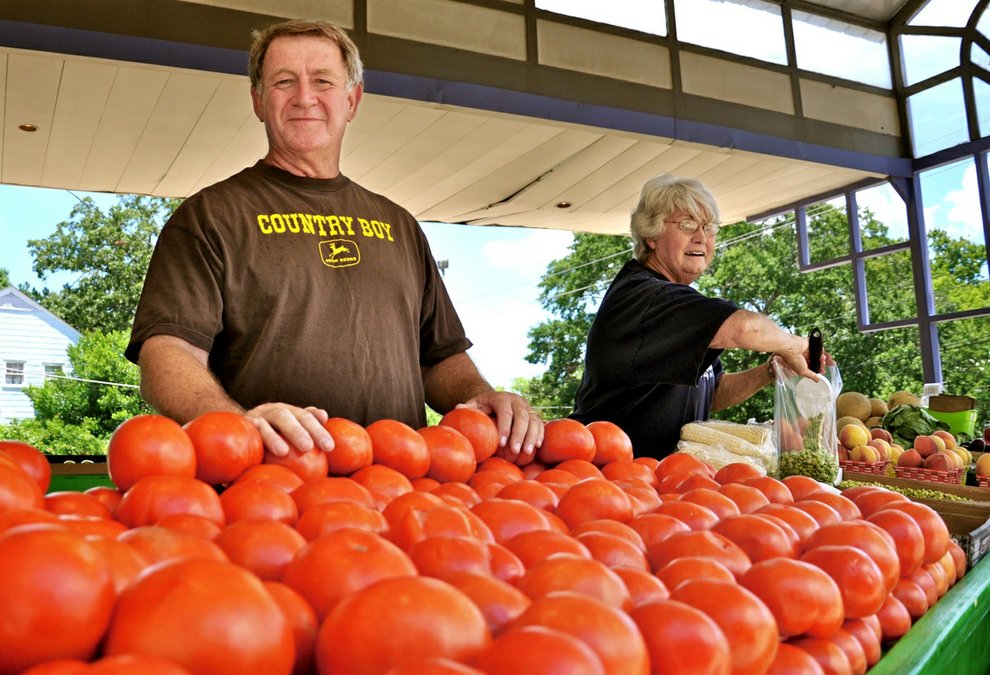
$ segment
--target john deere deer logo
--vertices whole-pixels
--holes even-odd
[[[322,262],[329,267],[336,268],[352,266],[360,263],[360,252],[356,243],[352,240],[340,239],[335,239],[321,242],[319,243]]]

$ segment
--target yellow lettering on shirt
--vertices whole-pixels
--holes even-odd
[[[361,236],[391,242],[395,241],[391,231],[391,224],[378,220],[339,214],[293,213],[269,213],[256,215],[258,228],[263,235],[282,234],[292,234],[315,235],[322,238],[329,237],[356,236],[355,220]]]

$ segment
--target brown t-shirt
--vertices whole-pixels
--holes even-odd
[[[420,367],[433,365],[470,347],[441,279],[424,234],[413,216],[397,205],[341,176],[330,180],[301,178],[261,162],[187,199],[163,228],[147,273],[126,356],[136,363],[143,341],[157,333],[177,336],[209,352],[209,366],[230,396],[245,408],[272,401],[325,408],[329,414],[366,424],[381,418],[397,419],[417,427],[425,424],[424,394]]]

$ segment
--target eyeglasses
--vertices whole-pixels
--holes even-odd
[[[694,233],[701,227],[705,234],[712,237],[716,236],[720,229],[720,224],[716,222],[708,222],[703,226],[694,219],[683,219],[678,221],[664,221],[664,222],[678,225],[683,232],[690,233]]]

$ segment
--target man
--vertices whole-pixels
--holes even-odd
[[[462,403],[496,416],[503,456],[530,454],[542,441],[543,423],[520,396],[491,389],[465,352],[470,345],[445,289],[421,228],[407,210],[362,188],[339,173],[341,146],[346,126],[355,117],[363,92],[363,70],[356,46],[344,32],[328,22],[296,20],[278,24],[256,33],[250,56],[251,95],[256,115],[264,123],[270,147],[259,163],[186,199],[163,229],[149,268],[126,356],[140,365],[142,394],[158,411],[183,423],[209,410],[243,411],[258,428],[269,451],[285,455],[289,443],[302,450],[332,450],[333,440],[322,424],[330,414],[365,424],[384,418],[397,419],[415,427],[425,425],[424,402],[442,413]]]

